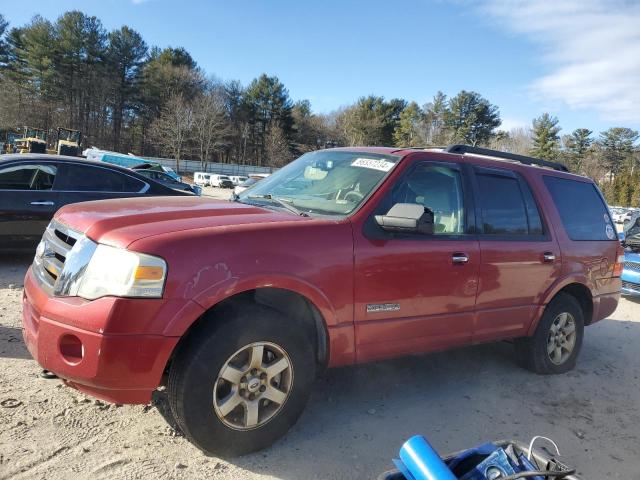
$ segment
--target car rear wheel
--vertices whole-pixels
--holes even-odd
[[[515,343],[516,353],[521,364],[526,368],[540,374],[558,374],[568,372],[574,368],[581,349],[584,331],[584,316],[580,305],[574,297],[568,294],[560,293],[548,304],[533,336],[519,339]]]
[[[304,329],[296,328],[296,323],[267,307],[248,305],[239,312],[223,311],[225,318],[210,318],[185,339],[170,369],[168,388],[169,403],[176,422],[191,442],[207,453],[223,457],[229,457],[249,453],[269,446],[286,433],[302,413],[315,377],[315,358],[314,349]]]

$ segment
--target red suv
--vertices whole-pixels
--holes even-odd
[[[268,446],[290,428],[302,411],[319,369],[498,340],[513,340],[518,358],[525,367],[542,374],[564,373],[574,367],[582,343],[584,327],[605,318],[615,310],[619,299],[622,252],[604,198],[590,179],[568,173],[562,165],[502,152],[457,145],[444,149],[343,148],[310,152],[229,201],[184,197],[120,199],[70,205],[61,209],[48,227],[25,279],[23,321],[25,342],[34,358],[73,388],[115,403],[148,403],[154,390],[165,384],[174,418],[187,437],[203,451],[225,456],[242,454]]]

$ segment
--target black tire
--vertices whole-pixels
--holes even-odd
[[[538,374],[560,374],[568,372],[574,368],[581,349],[584,333],[584,314],[578,301],[571,295],[564,293],[559,293],[547,306],[533,336],[517,339],[514,344],[517,359],[522,366]],[[569,314],[572,318],[575,325],[575,343],[571,352],[560,364],[554,363],[548,350],[548,344],[552,326],[558,317],[565,313]]]
[[[251,304],[217,313],[214,318],[208,318],[184,339],[170,369],[167,389],[171,410],[179,427],[191,442],[206,453],[225,458],[242,455],[268,447],[285,434],[296,422],[304,409],[315,378],[315,352],[307,332],[294,321],[267,307]],[[286,352],[293,368],[293,378],[289,395],[275,415],[265,423],[250,430],[236,430],[221,421],[214,409],[213,398],[214,386],[222,366],[240,349],[255,342],[270,342],[279,346]]]

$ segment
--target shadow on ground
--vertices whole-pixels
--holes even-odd
[[[540,376],[521,369],[513,361],[512,346],[506,343],[478,346],[446,352],[332,370],[316,382],[314,393],[304,415],[287,437],[268,450],[237,459],[233,463],[248,470],[281,478],[345,478],[345,472],[353,471],[353,478],[373,478],[388,469],[402,442],[414,434],[425,434],[442,454],[470,447],[491,439],[512,438],[527,442],[535,435],[546,435],[558,441],[567,462],[590,474],[584,478],[605,478],[614,472],[636,474],[639,446],[640,396],[636,387],[640,364],[635,353],[640,342],[640,323],[608,320],[587,329],[584,349],[576,370],[562,376]],[[635,359],[629,365],[629,354]]]

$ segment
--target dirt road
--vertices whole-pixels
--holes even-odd
[[[228,462],[203,455],[168,425],[162,414],[165,405],[163,394],[158,395],[154,406],[114,406],[95,401],[55,381],[39,378],[39,369],[23,346],[20,325],[21,282],[31,258],[0,258],[0,479],[138,478],[241,479],[275,478],[290,479],[350,479],[373,478],[388,467],[403,440],[416,433],[425,434],[441,453],[455,451],[493,438],[516,438],[526,441],[536,433],[554,438],[568,462],[577,465],[586,479],[599,480],[606,478],[640,479],[640,305],[624,299],[612,318],[587,329],[583,353],[576,370],[564,376],[546,377],[533,375],[513,365],[509,344],[484,345],[442,353],[329,371],[317,384],[310,403],[298,424],[285,438],[268,450]]]

